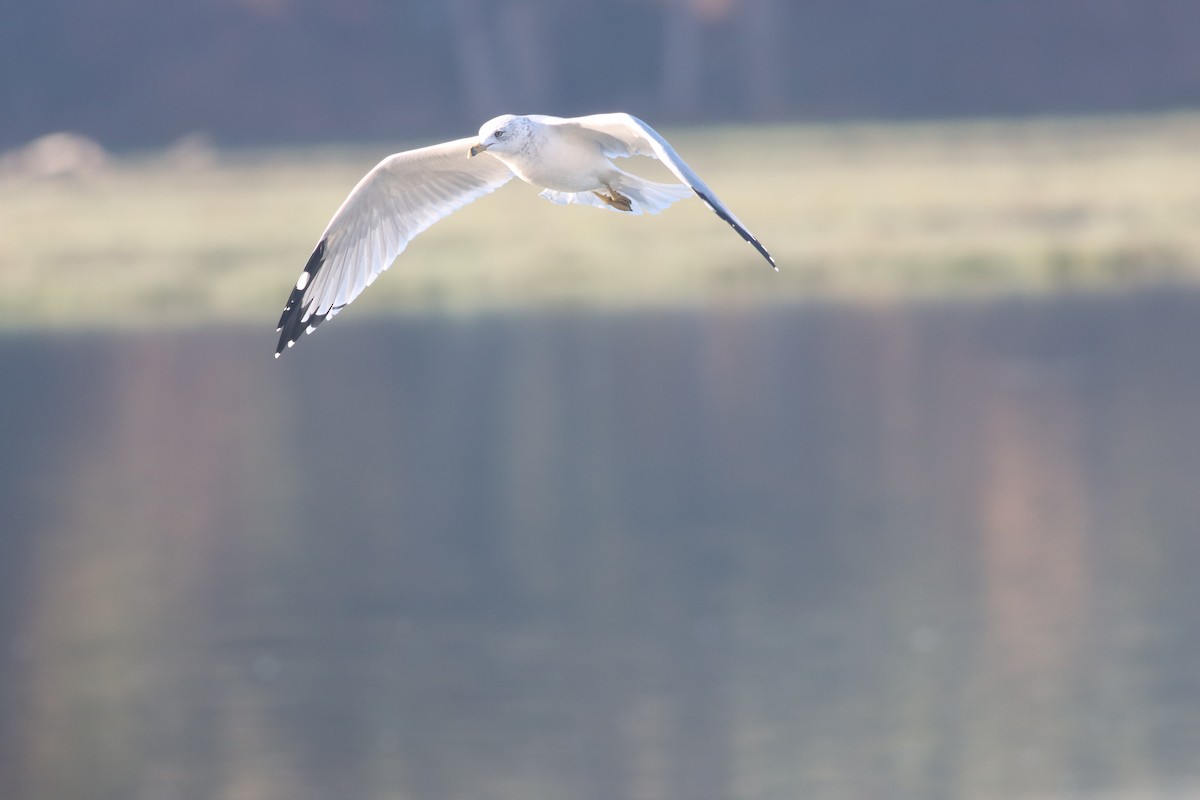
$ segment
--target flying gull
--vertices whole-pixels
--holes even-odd
[[[582,204],[633,214],[655,214],[693,192],[777,269],[774,258],[657,132],[637,118],[622,112],[572,118],[502,115],[482,125],[479,135],[388,156],[360,180],[330,221],[294,287],[278,324],[280,335],[276,356],[350,303],[388,267],[414,237],[439,220],[517,177],[544,190],[539,195],[556,204]],[[684,185],[653,182],[618,169],[610,158],[644,156],[660,160]]]

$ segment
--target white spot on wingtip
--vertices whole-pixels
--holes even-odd
[[[280,358],[281,352],[278,352],[274,354],[274,358],[276,359]]]
[[[304,271],[298,279],[295,287],[297,291],[303,291],[307,284],[310,278],[310,274],[308,271]]]
[[[287,342],[287,347],[290,348],[294,346],[295,342],[295,340],[291,340]]]
[[[311,325],[310,325],[306,327],[305,333],[308,334],[312,333],[315,329],[315,327]]]

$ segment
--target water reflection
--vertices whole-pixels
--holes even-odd
[[[4,535],[0,539],[0,795],[7,798],[743,798],[1184,797],[1200,790],[1200,581],[1200,427],[1200,297],[1163,295],[920,307],[790,309],[525,317],[334,325],[276,364],[261,330],[0,339]]]

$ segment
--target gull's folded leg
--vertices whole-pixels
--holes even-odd
[[[609,205],[621,211],[629,212],[632,211],[632,203],[631,199],[609,187],[609,195],[598,191],[592,193]]]

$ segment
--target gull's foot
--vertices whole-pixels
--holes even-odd
[[[607,194],[597,191],[593,192],[595,195],[607,204],[621,211],[630,212],[632,209],[632,200],[609,187],[609,193]]]

